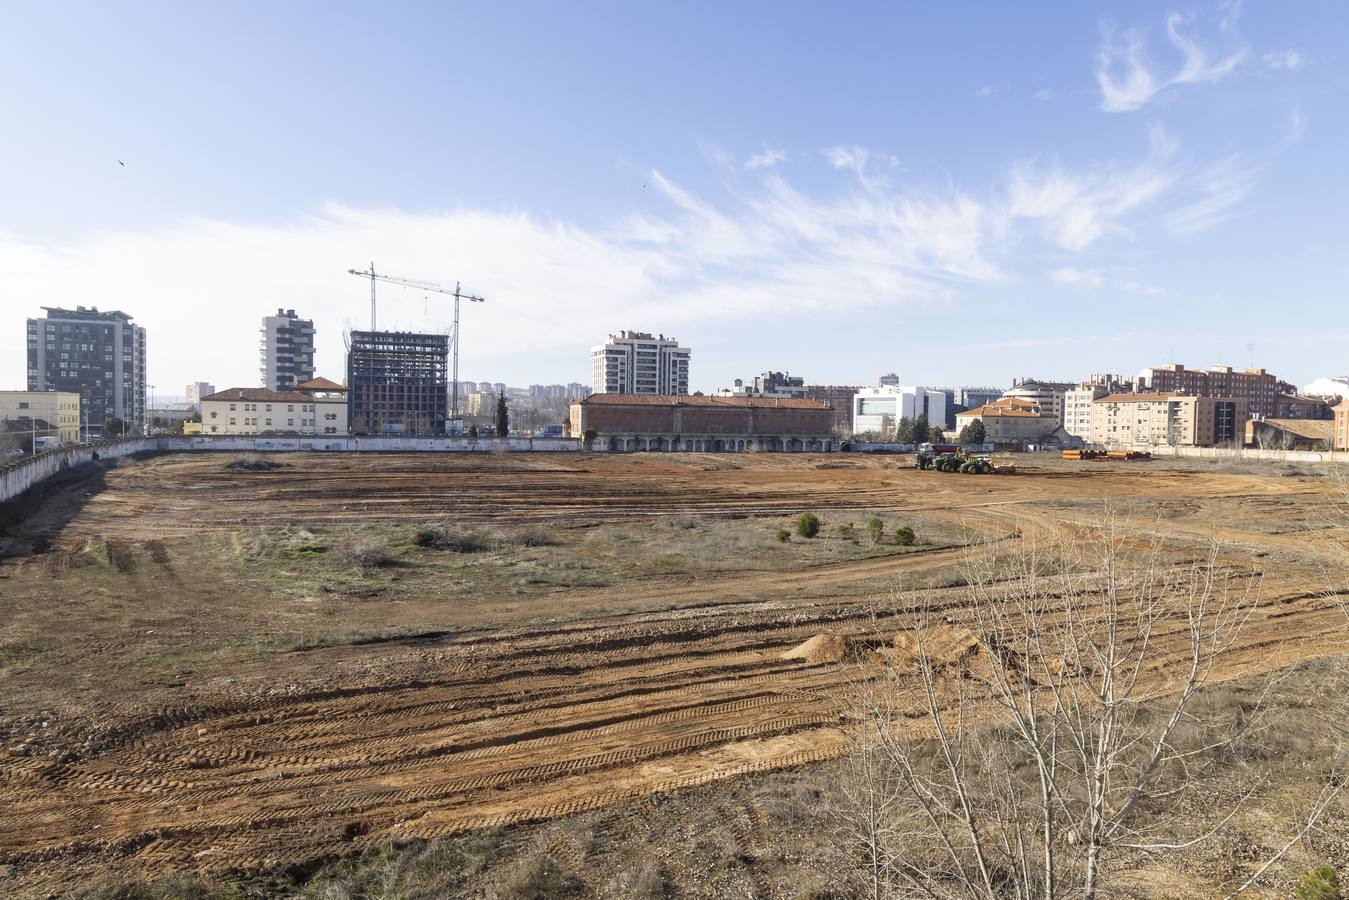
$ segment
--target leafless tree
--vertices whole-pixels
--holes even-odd
[[[858,681],[855,753],[840,834],[865,865],[870,896],[1096,898],[1132,859],[1191,848],[1223,826],[1226,816],[1199,825],[1190,801],[1216,759],[1247,729],[1250,720],[1204,721],[1194,704],[1250,618],[1257,581],[1252,573],[1224,564],[1217,546],[1192,559],[1122,526],[1108,513],[1089,535],[1027,533],[1014,551],[991,549],[967,567],[968,599],[960,622],[945,614],[937,596],[910,606],[913,628],[874,648],[883,663]],[[1235,796],[1228,803],[1229,817],[1243,798]]]

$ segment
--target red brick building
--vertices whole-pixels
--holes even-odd
[[[596,394],[571,404],[570,432],[584,440],[588,449],[604,451],[675,451],[736,452],[755,450],[798,452],[826,452],[836,449],[832,434],[833,409],[827,402],[790,398],[671,395]]]
[[[1158,393],[1176,393],[1188,396],[1222,398],[1244,400],[1251,417],[1277,417],[1281,415],[1280,402],[1282,394],[1292,394],[1296,388],[1263,369],[1247,369],[1238,371],[1228,366],[1215,366],[1205,370],[1187,370],[1183,364],[1170,364],[1145,370],[1140,375],[1151,392]]]

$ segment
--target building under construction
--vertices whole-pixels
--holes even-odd
[[[347,385],[349,393],[349,421],[352,434],[397,434],[414,435],[445,434],[447,410],[449,336],[444,334],[380,331],[352,331],[347,362]]]

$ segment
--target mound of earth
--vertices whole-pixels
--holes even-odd
[[[802,659],[813,664],[839,663],[848,660],[856,660],[862,658],[866,647],[854,637],[847,635],[836,635],[824,633],[814,636],[801,644],[782,653],[782,659]]]
[[[964,626],[943,625],[925,629],[921,635],[922,648],[932,665],[939,667],[972,659],[980,654],[980,644],[976,634]],[[888,656],[892,662],[911,662],[916,665],[920,657],[920,634],[914,631],[904,631],[896,634],[892,642],[893,646]]]

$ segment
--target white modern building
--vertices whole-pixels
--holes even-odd
[[[755,377],[752,382],[747,384],[741,379],[736,379],[732,387],[719,389],[717,396],[749,397],[771,397],[805,399],[807,391],[804,378],[777,371],[769,371]]]
[[[931,425],[943,426],[946,420],[946,395],[944,391],[917,386],[883,385],[877,387],[859,388],[853,398],[853,432],[858,433],[877,432],[883,435],[892,431],[902,419],[914,419],[923,414]]]
[[[622,331],[609,335],[606,344],[592,348],[592,385],[594,393],[673,395],[689,394],[689,363],[691,352],[689,348],[681,347],[675,339],[643,332]]]
[[[260,372],[262,386],[268,390],[284,392],[292,389],[295,385],[312,380],[314,376],[314,344],[315,332],[312,320],[299,319],[294,310],[278,309],[276,315],[263,317],[260,341]]]

